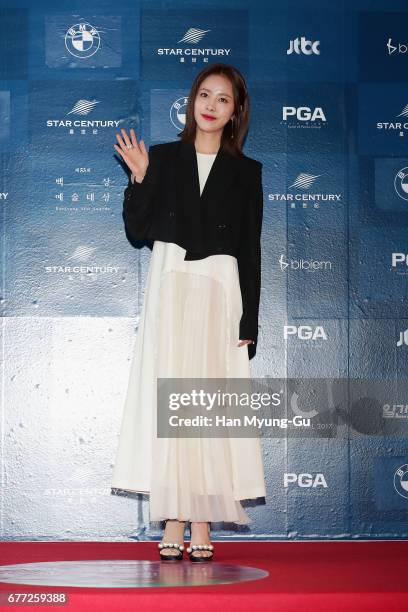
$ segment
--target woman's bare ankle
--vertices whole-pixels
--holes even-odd
[[[191,544],[210,544],[210,529],[209,522],[191,522]]]
[[[191,538],[190,547],[198,544],[211,544],[210,533],[210,526],[209,522],[191,522]],[[195,556],[199,556],[206,557],[211,556],[211,552],[207,550],[195,550],[194,553]]]
[[[185,521],[180,521],[177,519],[167,519],[161,542],[184,544],[184,539]],[[174,554],[174,549],[168,548],[169,549],[162,550],[162,554]]]

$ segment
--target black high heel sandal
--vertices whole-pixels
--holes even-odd
[[[182,560],[183,556],[184,545],[176,543],[161,542],[158,544],[160,560],[165,561],[178,561]],[[162,548],[173,548],[178,551],[176,554],[162,554]]]
[[[214,546],[211,544],[197,544],[193,545],[189,544],[191,545],[186,549],[189,556],[190,561],[197,562],[207,562],[212,560],[214,553]],[[199,556],[195,555],[195,551],[199,551],[201,550],[210,551],[210,555],[203,556]],[[190,541],[191,539],[191,522],[190,524]]]

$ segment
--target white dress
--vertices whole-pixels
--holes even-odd
[[[156,378],[251,378],[247,345],[238,347],[242,301],[236,257],[228,255],[212,255],[200,260],[184,261],[185,250],[177,244],[155,240],[149,267],[145,296],[130,374],[112,483],[115,488],[150,494],[150,522],[173,518],[192,521],[231,522],[242,524],[251,523],[239,500],[266,496],[261,444],[259,438],[203,438],[157,438],[156,433]],[[197,153],[200,187],[202,192],[216,154]]]

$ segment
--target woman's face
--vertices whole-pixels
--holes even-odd
[[[223,128],[230,119],[234,112],[234,102],[232,85],[228,78],[222,75],[213,74],[206,77],[199,87],[195,100],[194,107],[194,117],[198,128],[205,132],[222,132]]]

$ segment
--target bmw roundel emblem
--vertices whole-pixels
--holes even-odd
[[[100,44],[100,36],[95,27],[88,23],[82,22],[83,23],[76,24],[70,27],[66,33],[65,38],[65,45],[69,53],[74,56],[80,58],[88,58],[95,54],[99,48]]]
[[[186,121],[186,112],[188,100],[188,97],[181,97],[174,101],[170,109],[170,119],[172,123],[176,129],[184,129]]]
[[[394,477],[394,487],[398,494],[407,499],[408,499],[408,464],[400,466],[395,472]]]
[[[394,184],[395,190],[399,197],[405,200],[408,200],[408,167],[404,167],[399,171],[395,177]]]

